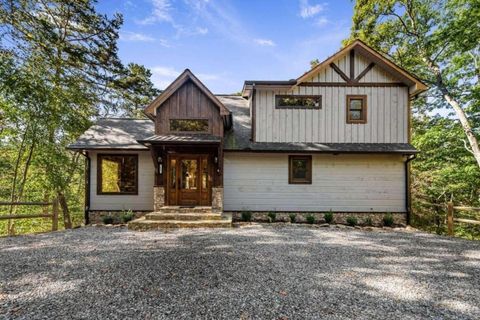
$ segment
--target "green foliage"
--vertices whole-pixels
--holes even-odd
[[[272,223],[276,221],[276,213],[274,212],[269,212],[267,215],[270,223]]]
[[[289,215],[289,219],[291,223],[295,223],[296,221],[296,215],[297,217],[296,213],[290,213]]]
[[[308,224],[314,224],[315,222],[315,217],[311,214],[310,214],[306,216],[306,220]]]
[[[135,215],[132,211],[133,210],[130,210],[122,212],[120,219],[121,219],[122,223],[127,223],[132,220],[134,219]]]
[[[102,218],[102,222],[105,224],[113,224],[114,220],[115,219],[111,216],[107,215],[108,216],[103,216]]]
[[[356,217],[352,216],[348,216],[346,219],[346,221],[348,225],[353,227],[357,225],[358,223],[358,221]]]
[[[334,221],[333,220],[334,217],[332,212],[328,212],[324,214],[324,219],[326,223],[330,224]]]
[[[243,211],[241,214],[242,221],[249,222],[251,221],[252,217],[252,213],[249,211]]]
[[[365,217],[364,224],[366,226],[372,226],[373,224],[372,218],[371,217],[367,217],[366,219]]]
[[[392,227],[394,223],[394,219],[392,214],[388,213],[384,215],[383,220],[383,225],[388,227]]]

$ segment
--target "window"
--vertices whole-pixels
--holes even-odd
[[[312,184],[312,156],[289,156],[289,184]]]
[[[367,95],[347,95],[347,123],[353,123],[351,124],[360,123],[367,123]]]
[[[185,132],[208,132],[209,126],[208,119],[171,119],[170,122],[170,131]]]
[[[97,194],[109,194],[113,195],[118,194],[138,194],[138,155],[110,155],[102,154],[98,155],[97,166]]]
[[[322,105],[322,97],[319,95],[277,95],[275,97],[275,107],[278,109],[321,109]]]

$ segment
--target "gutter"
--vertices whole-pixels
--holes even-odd
[[[406,219],[407,225],[410,225],[411,213],[412,208],[411,207],[411,198],[410,177],[410,169],[409,162],[415,159],[416,158],[416,154],[412,154],[408,156],[406,161],[405,162],[405,187],[406,201],[405,206],[406,204],[407,215]]]
[[[86,162],[85,183],[85,198],[84,215],[85,223],[87,226],[90,222],[89,219],[90,197],[91,174],[91,159],[89,155],[88,151],[82,150],[81,151],[77,151],[81,154],[86,157]]]

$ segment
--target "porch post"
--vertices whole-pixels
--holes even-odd
[[[153,191],[153,210],[157,211],[165,205],[165,197],[164,178],[164,174],[166,167],[166,159],[164,149],[157,148],[151,145],[150,150],[155,169],[155,173]]]
[[[223,212],[223,200],[224,196],[223,183],[223,161],[224,163],[223,154],[223,143],[221,143],[217,149],[216,155],[218,160],[215,169],[215,174],[214,185],[212,188],[212,211],[217,212]]]

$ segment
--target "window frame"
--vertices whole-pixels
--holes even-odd
[[[198,134],[206,134],[210,133],[210,119],[208,118],[169,118],[168,121],[168,129],[170,133],[179,133]],[[193,120],[200,120],[207,121],[207,130],[205,131],[188,131],[172,130],[171,127],[171,121],[173,120],[188,120],[186,121]]]
[[[139,174],[138,169],[139,165],[138,154],[126,153],[119,154],[115,153],[98,153],[97,156],[97,195],[138,195],[138,178]],[[103,180],[102,171],[102,159],[105,157],[111,157],[109,156],[122,157],[129,156],[133,156],[135,160],[135,190],[131,192],[106,192],[102,191],[102,184]]]
[[[346,98],[346,123],[349,124],[366,124],[367,122],[367,118],[368,114],[367,112],[368,108],[367,101],[367,95],[347,95]],[[362,119],[351,119],[350,114],[350,104],[351,100],[361,100],[362,102]]]
[[[289,159],[288,160],[289,164],[288,169],[289,170],[288,174],[289,178],[288,183],[291,184],[312,184],[312,156],[310,155],[289,155]],[[307,160],[307,178],[305,179],[297,179],[293,177],[293,160],[295,160],[298,159]]]
[[[323,99],[322,95],[275,95],[275,102],[274,100],[275,109],[284,109],[315,110],[321,110],[323,105]],[[285,98],[293,98],[306,98],[319,99],[319,106],[312,107],[300,106],[280,106],[278,103],[280,99]]]

